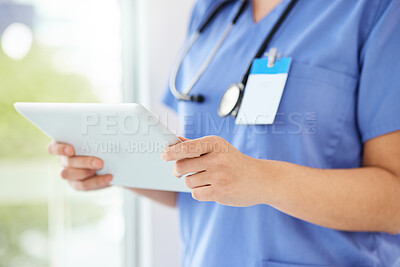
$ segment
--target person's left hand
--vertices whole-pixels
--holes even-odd
[[[209,136],[193,140],[181,139],[185,141],[168,147],[162,153],[161,158],[166,161],[176,161],[173,168],[173,175],[179,178],[186,174],[190,174],[185,179],[186,186],[192,189],[192,197],[197,200],[202,201],[214,201],[221,204],[242,207],[263,203],[265,181],[259,176],[261,164],[260,160],[252,158],[241,153],[225,140],[217,136]]]

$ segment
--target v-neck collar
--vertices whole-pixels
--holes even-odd
[[[251,23],[252,26],[258,26],[262,24],[264,24],[265,21],[270,19],[272,16],[275,21],[275,17],[276,17],[281,13],[282,13],[284,9],[289,3],[289,1],[287,0],[281,0],[281,2],[277,5],[267,14],[260,20],[256,22],[254,19],[254,13],[253,4],[253,0],[248,1],[250,2],[247,8],[248,9],[246,13],[247,13],[247,19],[249,19]]]

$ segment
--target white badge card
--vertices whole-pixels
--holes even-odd
[[[248,81],[244,91],[243,97],[235,123],[237,124],[246,125],[250,124],[255,125],[264,125],[273,124],[282,96],[286,83],[291,63],[291,58],[282,58],[276,61],[272,67],[268,67],[268,59],[263,58],[261,59],[255,59],[253,63]]]

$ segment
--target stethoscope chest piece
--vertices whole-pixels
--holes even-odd
[[[238,108],[240,105],[241,98],[243,89],[244,89],[244,85],[242,83],[238,83],[236,84],[232,84],[224,93],[221,98],[217,112],[220,117],[225,117],[231,114],[232,116],[236,116],[237,114]]]

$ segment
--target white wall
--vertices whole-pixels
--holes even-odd
[[[147,34],[146,47],[146,55],[148,67],[147,74],[148,88],[150,88],[148,103],[150,110],[154,113],[159,114],[164,121],[168,118],[168,127],[172,130],[177,131],[179,127],[177,123],[176,116],[172,111],[162,105],[160,101],[167,84],[170,70],[173,62],[177,54],[183,43],[191,10],[194,0],[146,0],[146,20]],[[157,204],[152,203],[147,205],[151,210],[150,215],[152,224],[151,229],[151,266],[155,267],[176,266],[180,266],[180,238],[178,230],[178,220],[176,210],[164,207]]]

